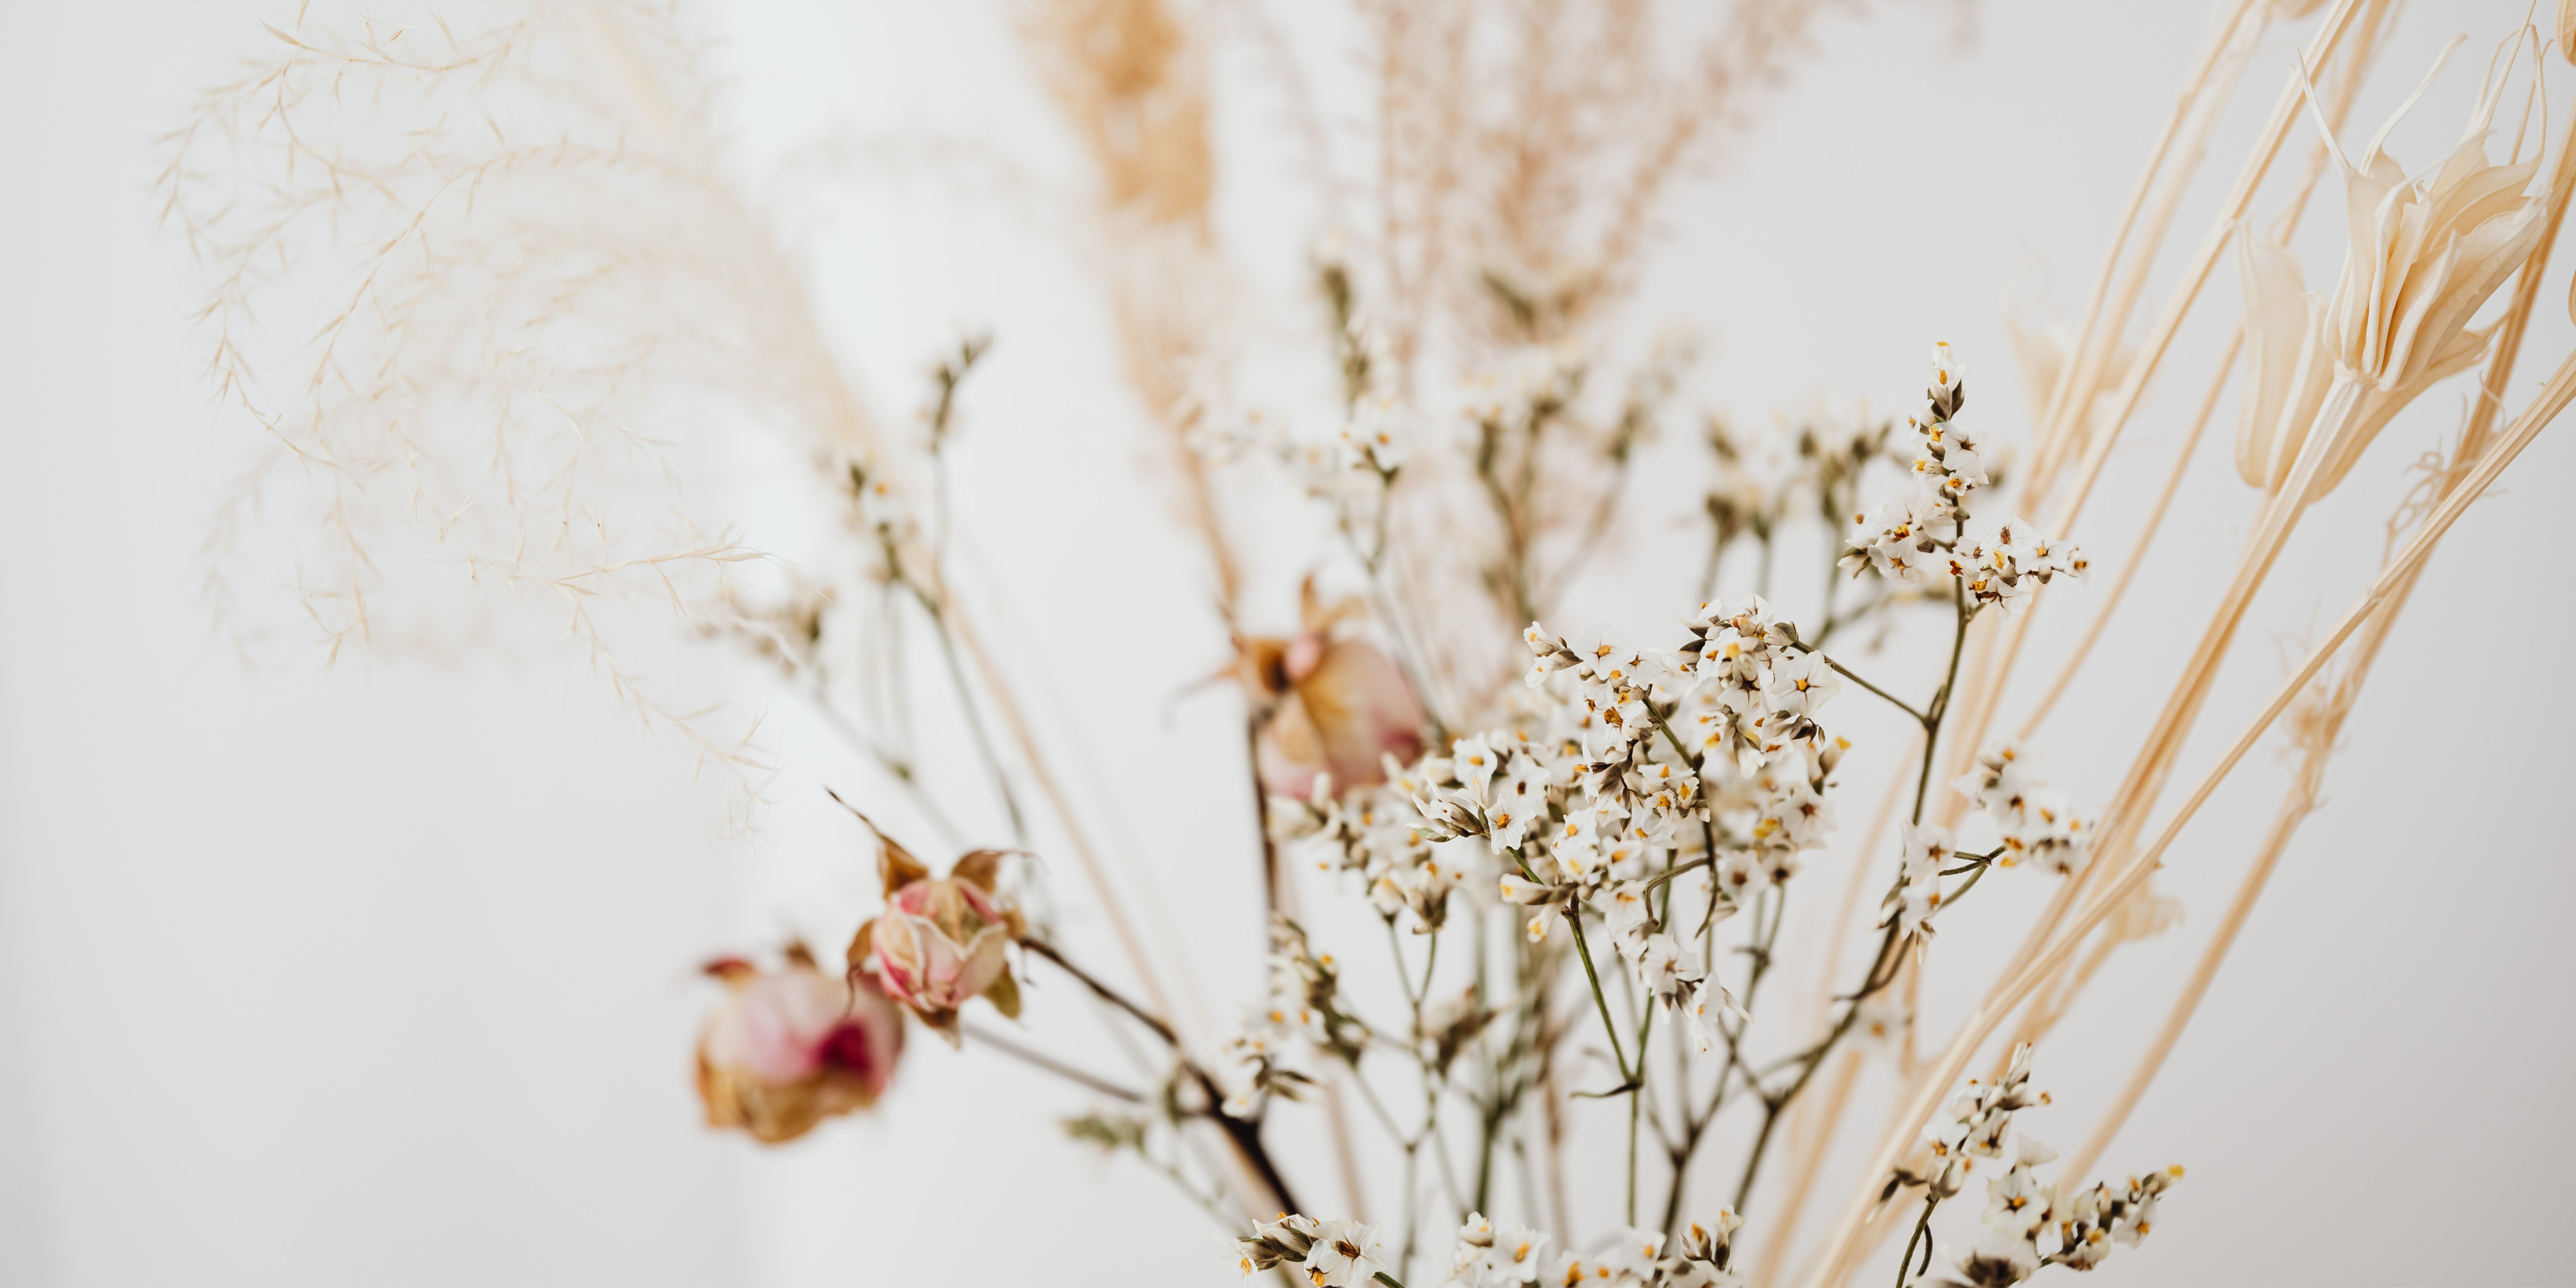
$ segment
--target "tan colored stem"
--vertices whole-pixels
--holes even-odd
[[[2077,481],[2044,531],[2066,540],[2103,465],[2141,399],[2144,389],[2208,278],[2298,116],[2302,101],[2301,79],[2294,75],[2286,86],[2253,154],[2247,159],[2203,241],[2121,385],[2105,423],[2091,435]],[[2306,51],[2306,65],[2316,66],[2330,56],[2348,27],[2359,0],[2339,0],[2320,27]]]
[[[2332,127],[2339,129],[2374,55],[2391,6],[2388,0],[2368,0],[2364,14],[2358,18],[2342,64],[2343,74],[2335,79],[2327,111]],[[2311,163],[2293,200],[2276,223],[2277,235],[2285,236],[2294,229],[2321,172],[2328,152],[2322,139],[2312,150]],[[2026,963],[2072,904],[2060,899],[2030,929],[2010,968],[2016,970]],[[2135,822],[2122,831],[2118,820],[2131,816],[2115,803],[2096,849],[2112,854],[2135,839]],[[2103,868],[2097,864],[2076,875],[2067,894],[2080,893]],[[2043,593],[2017,621],[2017,627],[2024,632],[2049,597]],[[2170,748],[2178,748],[2182,734],[2164,737]],[[2008,1050],[1998,1052],[1996,1073],[1999,1077]],[[2024,1026],[2033,1039],[2046,1030],[2044,1025],[2035,1029]],[[2142,560],[2133,558],[2126,567],[2132,571]],[[1979,710],[1979,719],[1989,713]]]
[[[2150,156],[2118,223],[2084,309],[2077,334],[2039,423],[2043,443],[2055,442],[2055,430],[2065,422],[2072,391],[2080,387],[2077,380],[2078,357],[2091,348],[2100,329],[2101,312],[2129,236],[2176,137],[2207,88],[2211,72],[2255,1],[2240,0],[2225,22],[2214,29],[2150,151]],[[2116,343],[2117,327],[2110,328]]]
[[[2162,184],[2144,237],[2121,279],[2119,288],[2092,343],[2069,355],[2069,366],[2077,368],[2066,405],[2055,406],[2032,471],[2029,496],[2038,497],[2046,493],[2066,453],[2082,440],[2094,394],[2141,294],[2174,213],[2206,153],[2208,140],[2254,51],[2265,24],[2263,14],[2242,8],[2224,39],[2220,62],[2202,64],[2200,82],[2187,113],[2186,142],[2180,162]]]
[[[2036,961],[1996,985],[1969,1018],[1941,1057],[1918,1078],[1904,1109],[1891,1122],[1828,1246],[1828,1259],[1815,1282],[1825,1286],[1843,1283],[1867,1248],[1863,1235],[1877,1204],[1877,1193],[1902,1151],[1976,1051],[2020,1002],[2074,953],[2086,936],[2153,875],[2163,854],[2202,805],[2344,643],[2424,563],[2439,540],[2576,393],[2576,352],[2564,358],[2534,403],[2515,422],[2513,428],[2436,510],[2336,627],[2265,705],[2146,851],[2124,865],[2121,874]]]
[[[2129,369],[2105,422],[2089,434],[2079,480],[2044,530],[2067,540],[2104,462],[2134,413],[2179,327],[2189,313],[2230,236],[2293,127],[2302,98],[2300,82],[2294,77],[2284,90],[2258,146],[2247,159],[2192,264]],[[2014,622],[1999,665],[1994,660],[1995,639],[1990,635],[1980,641],[1961,724],[1950,751],[1952,772],[1964,772],[1967,761],[1983,743],[2001,692],[2046,596],[2041,594]],[[2358,0],[2340,0],[2311,40],[2307,65],[2320,66],[2332,56],[2350,25]],[[2053,484],[2056,465],[2051,461],[2046,474],[2036,474],[2031,495],[2038,496]],[[2072,437],[2071,425],[2054,425],[2043,452]],[[2366,51],[2356,51],[2350,79],[2356,82],[2364,69]],[[1945,800],[1941,817],[1945,823],[1955,822],[1960,805]]]
[[[2157,1035],[2130,1078],[2085,1143],[2062,1165],[2061,1178],[2085,1178],[2143,1095],[2193,1015],[2221,963],[2256,902],[2287,843],[2315,802],[2316,779],[2323,766],[2322,756],[2313,756],[2284,802],[2254,862]]]
[[[2128,589],[2173,500],[2230,377],[2244,337],[2241,323],[2231,338],[2196,415],[2138,538],[2080,641],[2020,730],[2019,737],[2028,740],[2043,722],[2087,658]]]
[[[2363,639],[2328,705],[2323,725],[2310,736],[2301,770],[2230,906],[2157,1035],[2085,1144],[2067,1161],[2061,1175],[2079,1179],[2087,1175],[2138,1104],[2189,1023],[2291,838],[2314,808],[2324,769],[2358,689],[2417,578],[2405,577],[2363,631]],[[2442,480],[2439,496],[2445,499],[2456,490],[2459,465],[2482,454],[2519,356],[2520,344],[2576,181],[2576,115],[2571,115],[2570,136],[2563,143],[2552,175],[2545,230],[2521,273],[2481,383],[2482,395],[2465,426],[2450,475]]]

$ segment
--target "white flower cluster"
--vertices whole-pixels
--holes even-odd
[[[1731,1269],[1731,1236],[1743,1220],[1723,1207],[1710,1223],[1690,1223],[1669,1256],[1662,1233],[1625,1227],[1608,1257],[1588,1260],[1569,1250],[1546,1262],[1542,1252],[1549,1239],[1545,1233],[1514,1224],[1498,1228],[1479,1214],[1471,1214],[1459,1232],[1452,1274],[1442,1288],[1515,1288],[1519,1285],[1599,1285],[1603,1288],[1741,1288],[1745,1280]]]
[[[1455,860],[1439,857],[1418,827],[1419,818],[1408,802],[1405,782],[1439,766],[1431,760],[1408,770],[1388,758],[1384,761],[1389,783],[1356,788],[1336,796],[1329,774],[1318,774],[1308,800],[1273,797],[1268,810],[1273,841],[1313,859],[1321,869],[1355,872],[1363,876],[1369,896],[1382,915],[1392,916],[1409,908],[1415,915],[1417,932],[1433,931],[1443,923],[1447,896],[1465,873]]]
[[[1284,1214],[1274,1221],[1254,1223],[1254,1233],[1227,1241],[1239,1272],[1246,1280],[1284,1263],[1302,1266],[1305,1279],[1318,1288],[1351,1288],[1372,1283],[1376,1274],[1390,1266],[1379,1226],[1348,1219],[1321,1221],[1302,1215]]]
[[[1779,619],[1758,595],[1731,607],[1705,603],[1688,621],[1694,637],[1681,648],[1687,670],[1709,702],[1695,720],[1695,736],[1704,756],[1718,756],[1734,763],[1743,775],[1754,776],[1797,743],[1812,743],[1822,738],[1813,714],[1841,690],[1841,682],[1822,655],[1800,650],[1794,625]]]
[[[2054,1182],[2041,1180],[2034,1169],[2056,1159],[2056,1151],[2023,1133],[2015,1143],[2014,1161],[2004,1174],[1988,1182],[1988,1204],[1981,1217],[1984,1231],[1976,1244],[1953,1261],[1963,1279],[1976,1288],[2003,1288],[2026,1281],[2046,1265],[2063,1265],[2079,1271],[2092,1270],[2106,1260],[2114,1243],[2135,1247],[2152,1230],[2162,1194],[2184,1175],[2180,1165],[2125,1180],[2118,1189],[2103,1183],[2062,1200]],[[2052,1237],[2056,1247],[2043,1252],[2042,1241]]]
[[[1298,1100],[1312,1079],[1289,1062],[1318,1047],[1346,1060],[1355,1057],[1366,1041],[1366,1028],[1340,1010],[1338,968],[1332,956],[1313,952],[1301,927],[1283,917],[1271,923],[1268,1000],[1248,1013],[1223,1048],[1236,1067],[1224,1108],[1228,1114],[1244,1118],[1255,1112],[1258,1096],[1275,1095]]]
[[[1904,1179],[1927,1186],[1934,1201],[1953,1197],[1962,1189],[1973,1158],[2000,1158],[2014,1112],[2031,1105],[2048,1103],[2047,1093],[2030,1091],[2028,1084],[2033,1047],[2025,1042],[2014,1049],[2004,1077],[1991,1087],[1980,1088],[1975,1080],[1948,1104],[1945,1116],[1925,1125],[1921,1134],[1932,1160],[1928,1174]]]
[[[2091,836],[2085,821],[2073,811],[2063,792],[2037,777],[2034,771],[2038,757],[2015,741],[2001,742],[1980,755],[1976,769],[1952,782],[1952,787],[1996,823],[2002,850],[1995,862],[2008,868],[2025,863],[2061,875],[2080,869],[2088,853]]]
[[[1855,531],[1839,564],[1856,576],[1867,568],[1892,581],[1927,587],[1943,576],[1957,579],[1966,595],[1980,606],[1994,604],[2011,613],[2060,573],[2080,578],[2089,567],[2079,548],[2047,538],[2025,520],[2013,519],[1989,538],[1966,538],[1960,528],[1970,495],[1992,483],[1986,457],[1973,432],[1953,419],[1965,403],[1962,373],[1946,344],[1936,345],[1932,376],[1923,410],[1909,421],[1923,442],[1912,468],[1920,490],[1913,498],[1885,500],[1854,518]]]
[[[1538,1281],[1545,1263],[1543,1250],[1550,1241],[1547,1233],[1511,1223],[1498,1228],[1480,1213],[1470,1213],[1458,1232],[1452,1270],[1443,1288],[1509,1288]]]
[[[1939,825],[1901,824],[1900,828],[1901,862],[1900,884],[1888,901],[1888,911],[1896,923],[1900,937],[1920,937],[1927,941],[1936,933],[1930,922],[1941,906],[1943,896],[1940,886],[1942,865],[1954,856],[1952,833]]]
[[[1581,648],[1533,623],[1525,634],[1535,659],[1529,678],[1544,735],[1498,734],[1457,740],[1449,757],[1423,763],[1415,805],[1434,841],[1483,836],[1492,854],[1512,853],[1517,868],[1498,883],[1504,900],[1532,908],[1530,937],[1541,940],[1576,901],[1591,904],[1611,928],[1614,945],[1650,995],[1688,1012],[1703,1050],[1722,1039],[1721,1018],[1743,1013],[1659,920],[1671,897],[1647,880],[1650,868],[1671,866],[1695,850],[1708,870],[1708,918],[1728,916],[1769,886],[1796,875],[1802,852],[1820,845],[1836,820],[1823,789],[1846,744],[1827,737],[1815,717],[1842,685],[1828,662],[1798,644],[1796,631],[1757,597],[1729,609],[1705,605],[1689,622],[1692,638],[1674,653],[1597,642]],[[1702,771],[1719,774],[1726,791],[1715,803],[1703,789]],[[1689,742],[1673,725],[1678,718],[1693,731]]]
[[[1959,580],[1968,598],[1979,605],[1998,605],[2009,615],[2023,606],[2037,590],[2061,573],[2080,580],[2089,566],[2080,549],[2069,543],[2054,543],[2026,521],[2016,518],[1999,527],[1992,539],[1963,541],[1942,556],[1939,570]]]
[[[1964,1282],[1974,1288],[2003,1288],[2026,1281],[2044,1266],[2056,1264],[2087,1271],[2101,1264],[2114,1242],[2134,1246],[2152,1228],[2160,1195],[2184,1174],[2179,1165],[2127,1181],[2117,1189],[2104,1184],[2062,1200],[2054,1182],[2041,1180],[2035,1169],[2056,1159],[2055,1151],[2024,1132],[2013,1141],[2012,1162],[2002,1175],[1988,1181],[1981,1239],[1953,1261]],[[1936,1203],[1959,1194],[1974,1158],[2001,1158],[2014,1111],[2049,1102],[2045,1094],[2027,1090],[2032,1047],[2027,1042],[2014,1049],[2005,1078],[1992,1088],[1978,1089],[1974,1081],[1948,1107],[1947,1116],[1923,1129],[1934,1163],[1928,1175],[1898,1174],[1903,1183],[1928,1185],[1928,1201]],[[2041,1241],[2054,1235],[2055,1249],[2043,1253]]]
[[[2118,1189],[2103,1183],[2063,1201],[2050,1193],[2048,1215],[2057,1226],[2060,1246],[2050,1259],[2080,1270],[2093,1268],[2108,1256],[2110,1243],[2135,1246],[2152,1231],[2162,1194],[2185,1175],[2183,1166],[2176,1164],[2140,1177],[2128,1177]]]

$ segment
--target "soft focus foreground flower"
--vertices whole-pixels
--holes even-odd
[[[846,954],[852,978],[871,971],[887,994],[909,1006],[926,1024],[956,1044],[957,1013],[967,1001],[983,995],[1009,1018],[1019,1014],[1019,996],[1006,959],[1006,949],[1026,932],[1023,917],[995,894],[1001,850],[977,850],[959,859],[949,877],[936,879],[898,843],[881,835],[880,867],[888,906],[885,912],[859,929]]]
[[[1388,1266],[1379,1227],[1348,1219],[1323,1222],[1305,1256],[1306,1278],[1318,1288],[1348,1288],[1370,1282],[1376,1273]]]
[[[1401,670],[1383,652],[1363,640],[1334,637],[1334,628],[1354,611],[1353,605],[1322,606],[1310,578],[1302,591],[1302,631],[1291,639],[1249,638],[1238,640],[1240,680],[1262,714],[1258,755],[1261,780],[1270,795],[1305,797],[1320,773],[1344,790],[1385,782],[1384,756],[1408,765],[1422,754],[1424,712]]]
[[[847,981],[824,975],[802,945],[789,948],[786,968],[765,972],[738,958],[711,962],[706,971],[727,984],[728,996],[702,1032],[697,1055],[697,1084],[711,1126],[741,1128],[766,1144],[799,1138],[823,1119],[870,1106],[883,1093],[903,1048],[902,1013],[870,979]]]
[[[1455,1288],[1511,1288],[1537,1280],[1548,1235],[1525,1226],[1508,1224],[1499,1228],[1479,1213],[1470,1213],[1458,1232],[1451,1277],[1445,1282]]]
[[[2529,190],[2540,159],[2500,165],[2489,162],[2484,145],[2504,88],[2493,78],[2482,91],[2461,140],[2428,177],[2414,181],[2381,146],[2398,119],[2390,119],[2356,166],[2327,137],[2345,181],[2349,243],[2334,295],[2321,308],[2305,295],[2297,261],[2278,247],[2249,245],[2241,254],[2252,377],[2238,440],[2238,468],[2247,481],[2277,492],[2304,453],[2319,457],[2305,501],[2331,492],[2389,420],[2429,384],[2473,366],[2484,356],[2492,330],[2469,329],[2468,320],[2526,260],[2544,229],[2545,200]],[[2322,367],[2330,359],[2337,379],[2356,383],[2355,405],[2311,445],[2326,393]]]

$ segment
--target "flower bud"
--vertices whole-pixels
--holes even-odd
[[[859,929],[846,954],[853,979],[871,971],[887,995],[902,1003],[953,1044],[957,1042],[957,1014],[966,1002],[983,995],[1008,1017],[1016,1017],[1020,1006],[1016,983],[1008,969],[1006,949],[1026,932],[1023,917],[993,892],[1001,851],[980,849],[959,859],[949,878],[934,878],[889,838],[881,865],[887,892],[888,910]]]

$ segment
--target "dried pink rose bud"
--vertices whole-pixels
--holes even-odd
[[[798,1138],[824,1119],[871,1106],[883,1092],[902,1053],[903,1013],[872,981],[836,979],[821,972],[810,954],[800,945],[789,948],[785,968],[766,972],[739,958],[720,959],[705,969],[728,986],[728,996],[703,1030],[697,1051],[697,1082],[710,1126],[740,1128],[767,1144]]]
[[[1019,996],[1006,959],[1006,949],[1026,932],[1024,919],[995,893],[1001,850],[977,850],[959,859],[948,878],[935,878],[900,845],[881,835],[880,865],[888,907],[883,914],[861,927],[848,949],[847,962],[853,979],[871,975],[887,995],[911,1008],[924,1023],[955,1044],[958,1011],[975,996],[987,997],[1006,1017],[1018,1016]]]
[[[1363,640],[1333,638],[1334,627],[1355,610],[1353,605],[1322,606],[1310,578],[1303,589],[1303,630],[1290,639],[1247,638],[1238,640],[1241,678],[1262,719],[1257,753],[1262,784],[1271,795],[1302,799],[1310,794],[1317,774],[1328,773],[1336,790],[1384,782],[1384,756],[1392,754],[1400,764],[1411,764],[1423,751],[1424,712],[1404,674],[1383,652]]]

